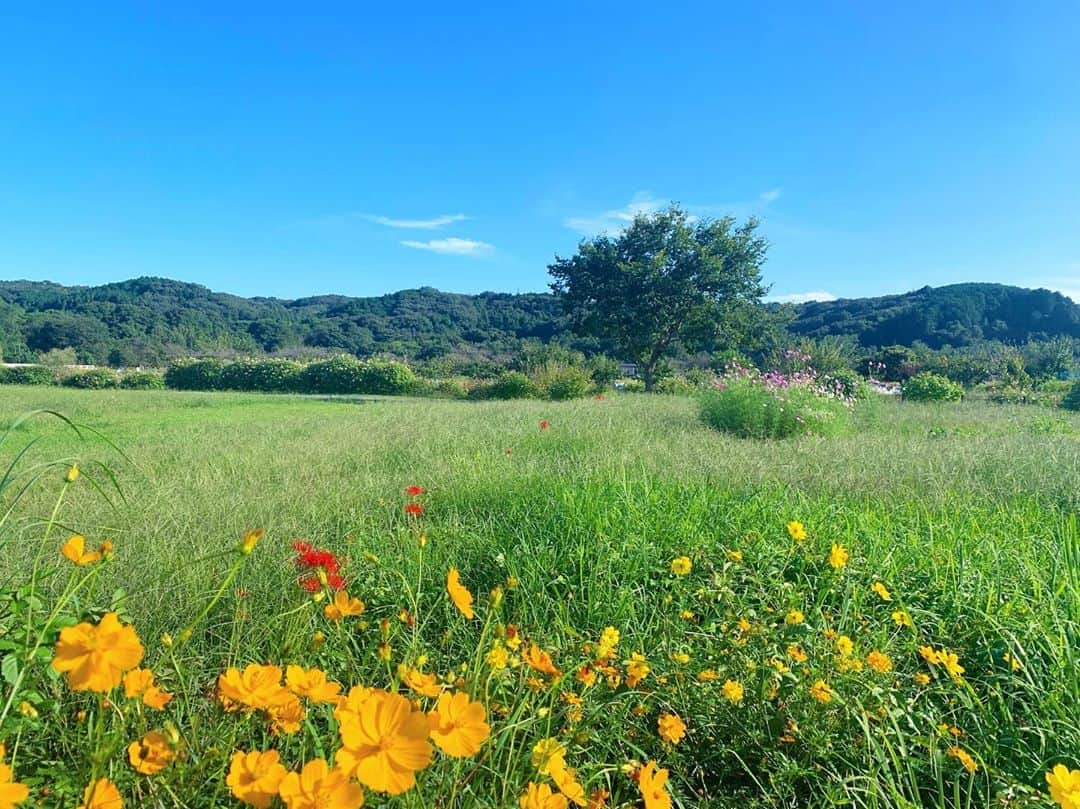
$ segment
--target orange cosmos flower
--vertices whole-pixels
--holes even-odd
[[[1045,779],[1048,786],[1051,799],[1057,803],[1064,809],[1077,809],[1080,805],[1080,770],[1070,770],[1065,764],[1058,764],[1045,774]]]
[[[117,787],[106,778],[102,778],[87,787],[84,791],[82,801],[77,809],[122,809],[123,802]]]
[[[345,618],[362,614],[367,607],[361,599],[350,597],[344,590],[337,590],[332,601],[324,606],[324,614],[327,619],[338,622]]]
[[[575,771],[567,767],[561,758],[552,763],[550,774],[560,792],[571,802],[583,808],[587,803],[585,790],[577,780]]]
[[[29,797],[29,788],[25,785],[14,781],[14,775],[12,769],[2,762],[5,752],[2,744],[0,746],[0,809],[11,809]]]
[[[537,742],[531,754],[531,763],[541,775],[549,775],[553,768],[565,767],[565,760],[566,748],[554,737],[548,737]]]
[[[526,792],[519,797],[519,809],[567,809],[568,802],[566,797],[552,791],[551,787],[546,784],[537,785],[533,782],[529,782]]]
[[[162,710],[167,703],[172,699],[173,695],[164,691],[154,684],[154,673],[149,669],[140,668],[127,672],[123,678],[123,682],[126,698],[133,699],[140,698],[145,705],[156,710]]]
[[[467,694],[459,692],[452,695],[448,693],[441,694],[435,707],[428,715],[431,738],[442,751],[452,757],[468,757],[478,752],[482,744],[490,736],[490,728],[486,721],[486,709],[482,703],[470,700]]]
[[[638,785],[645,804],[645,809],[671,809],[671,800],[665,788],[669,773],[667,769],[657,769],[656,762],[651,760],[638,771]]]
[[[299,732],[301,724],[306,716],[306,712],[299,699],[289,693],[285,692],[289,696],[280,703],[267,708],[266,713],[271,722],[271,730],[275,735],[282,734],[288,735]]]
[[[639,653],[635,652],[631,654],[631,659],[626,662],[626,683],[628,687],[634,688],[647,677],[651,670],[645,657]]]
[[[230,668],[218,678],[219,697],[227,710],[235,710],[241,706],[247,709],[270,709],[290,701],[294,697],[281,684],[282,672],[279,666],[250,664],[241,672],[235,668]]]
[[[461,583],[459,571],[453,567],[448,572],[446,584],[447,591],[455,607],[463,614],[465,618],[470,620],[475,616],[472,606],[474,599],[470,591]]]
[[[427,739],[429,732],[428,718],[402,696],[374,688],[362,699],[356,699],[357,710],[349,710],[347,705],[334,713],[339,718],[342,745],[336,756],[337,765],[370,789],[395,795],[403,793],[415,785],[415,772],[429,766],[433,751]]]
[[[61,552],[63,556],[76,565],[81,566],[87,565],[100,560],[103,557],[100,551],[87,552],[85,547],[86,541],[83,535],[76,534],[71,536],[61,547]]]
[[[686,725],[677,714],[672,714],[664,712],[659,716],[657,725],[659,735],[665,740],[673,744],[677,744],[685,737],[686,731]]]
[[[887,654],[874,650],[869,653],[866,660],[868,666],[875,671],[879,673],[887,673],[893,669],[893,664],[892,660]]]
[[[315,703],[334,703],[338,701],[341,688],[340,684],[328,680],[325,673],[317,668],[306,670],[299,666],[289,665],[286,670],[285,681],[286,688],[292,693],[298,697],[306,698]]]
[[[134,769],[139,773],[145,775],[153,775],[159,772],[169,765],[175,759],[175,754],[164,735],[156,731],[147,732],[139,741],[132,742],[127,749],[129,761]]]
[[[279,760],[279,754],[275,749],[265,752],[256,751],[246,752],[237,751],[233,754],[226,782],[234,798],[245,804],[261,809],[267,809],[278,793],[279,788],[286,774],[286,770]]]
[[[537,643],[532,643],[529,649],[522,654],[522,659],[530,668],[553,677],[559,677],[562,673],[554,664],[551,656],[548,652],[541,650]]]
[[[426,674],[415,668],[410,668],[403,664],[398,666],[398,674],[404,684],[413,691],[423,696],[432,698],[438,697],[443,690],[435,675],[430,673]]]
[[[833,690],[824,680],[818,680],[811,686],[810,691],[811,696],[820,703],[824,704],[832,701],[834,694]]]
[[[67,674],[69,686],[76,691],[88,690],[100,693],[108,692],[120,684],[124,671],[137,667],[143,656],[144,649],[133,627],[121,624],[115,611],[105,615],[97,625],[83,623],[62,629],[55,648],[52,666],[56,671]]]
[[[291,772],[284,776],[279,788],[279,794],[288,809],[358,809],[364,805],[364,793],[359,785],[351,783],[348,776],[338,767],[331,769],[325,760],[320,758],[308,762],[299,774]]]

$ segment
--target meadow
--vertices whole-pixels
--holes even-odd
[[[1080,766],[1080,414],[975,401],[927,405],[875,399],[859,406],[851,434],[765,442],[734,438],[704,426],[692,398],[631,394],[562,402],[472,402],[11,387],[0,389],[0,467],[16,469],[0,493],[0,628],[3,763],[41,806],[116,806],[84,799],[85,787],[107,777],[130,806],[228,807],[244,805],[356,807],[356,786],[333,782],[344,761],[352,763],[368,806],[418,807],[703,806],[999,807],[1052,805],[1044,774],[1056,764]],[[157,687],[174,696],[159,709],[125,687],[107,696],[80,690],[52,667],[56,634],[79,621],[96,625],[108,611],[136,629]],[[411,737],[412,753],[365,770],[356,735],[370,730],[375,701],[385,714],[434,715],[431,741]],[[273,750],[301,777],[275,801],[234,780],[235,753]],[[292,715],[256,694],[254,665],[299,666],[310,687],[293,687]],[[111,542],[105,558],[76,565],[61,556],[60,545],[77,533],[90,549]],[[472,709],[472,742],[464,743],[450,694]],[[12,652],[31,635],[42,646],[29,662]],[[348,700],[317,696],[321,672]],[[337,759],[338,768],[323,776],[317,761]],[[333,570],[309,554],[331,553]],[[263,763],[266,778],[291,778]]]

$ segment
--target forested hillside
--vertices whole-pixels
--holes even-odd
[[[552,341],[589,352],[607,347],[571,335],[556,299],[548,294],[452,294],[425,287],[371,298],[324,296],[292,300],[240,297],[211,291],[198,285],[157,278],[143,278],[95,287],[68,287],[46,282],[0,282],[0,343],[5,361],[30,361],[51,349],[74,348],[80,361],[121,366],[160,365],[172,357],[199,354],[243,354],[346,351],[361,356],[383,352],[414,359],[427,359],[451,353],[462,358],[491,358],[515,353],[526,340]],[[910,345],[918,340],[932,347],[967,345],[984,339],[1015,343],[1058,336],[1080,337],[1080,307],[1058,293],[992,284],[961,284],[878,298],[851,299],[795,306],[789,330],[798,336],[854,335],[863,346]]]

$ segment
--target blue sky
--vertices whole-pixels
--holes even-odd
[[[1075,2],[877,3],[578,2],[522,4],[208,3],[27,3],[0,13],[0,277],[94,284],[143,275],[173,277],[244,295],[376,294],[425,285],[461,292],[543,290],[552,256],[571,254],[580,238],[624,223],[626,215],[677,200],[696,215],[758,215],[772,246],[764,274],[774,296],[861,296],[969,280],[1051,287],[1080,297],[1080,8]]]

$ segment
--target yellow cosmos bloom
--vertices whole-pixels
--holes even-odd
[[[147,706],[156,710],[162,710],[172,699],[173,695],[164,691],[154,684],[154,674],[151,670],[139,668],[128,672],[123,676],[123,682],[126,698],[133,699],[139,698]]]
[[[789,535],[793,540],[801,542],[807,538],[807,533],[803,524],[798,521],[791,521],[786,524],[786,527]]]
[[[490,728],[486,721],[486,709],[482,703],[470,700],[467,694],[460,692],[452,695],[448,693],[441,694],[435,707],[428,715],[428,719],[431,738],[442,751],[452,757],[466,757],[474,755],[490,735]]]
[[[530,782],[525,793],[519,797],[519,809],[567,809],[568,802],[566,797],[553,791],[549,785]]]
[[[539,741],[534,747],[531,754],[531,765],[542,775],[549,775],[552,767],[560,762],[565,763],[566,748],[555,737],[549,737]]]
[[[65,475],[65,481],[68,483],[73,483],[80,477],[80,471],[78,465],[72,465],[67,471]]]
[[[139,741],[132,742],[127,749],[129,761],[133,768],[139,773],[145,775],[153,775],[159,772],[169,765],[175,759],[175,753],[162,733],[155,731],[147,732]]]
[[[785,623],[793,626],[802,624],[804,622],[805,618],[804,614],[798,609],[790,610],[785,617]]]
[[[871,590],[879,596],[884,601],[892,601],[892,596],[890,592],[882,582],[878,581],[871,586]]]
[[[969,753],[959,746],[953,746],[948,749],[947,754],[951,757],[956,758],[968,772],[973,774],[977,772],[979,768],[973,757]]]
[[[612,626],[607,626],[601,634],[596,656],[598,660],[605,660],[614,657],[616,649],[620,641],[620,634],[619,630]]]
[[[657,769],[656,761],[650,761],[640,769],[638,775],[638,783],[640,792],[644,801],[645,809],[671,809],[671,799],[665,788],[669,773],[667,769]]]
[[[302,723],[306,715],[306,711],[298,698],[286,691],[288,697],[281,702],[267,708],[266,713],[271,722],[271,729],[274,734],[293,734],[299,732]]]
[[[678,576],[684,576],[690,573],[692,569],[692,563],[688,556],[681,556],[672,560],[670,567],[672,572],[673,573]]]
[[[459,571],[452,567],[448,572],[446,584],[447,591],[454,605],[465,618],[471,620],[475,616],[472,606],[474,599],[470,591],[461,583]]]
[[[365,611],[366,605],[361,599],[351,597],[344,590],[340,590],[335,593],[333,600],[324,606],[323,610],[326,618],[335,622],[339,622],[345,618],[360,615]]]
[[[287,809],[358,809],[364,805],[364,792],[360,786],[350,782],[349,777],[338,767],[331,769],[325,760],[320,758],[309,761],[300,773],[290,772],[283,779],[279,788],[279,794]]]
[[[808,655],[804,652],[799,644],[793,644],[788,646],[786,651],[789,657],[790,657],[797,663],[805,663],[808,659]]]
[[[834,569],[839,570],[847,565],[849,558],[849,554],[847,550],[843,545],[837,544],[833,544],[831,548],[828,560],[830,566]]]
[[[403,683],[411,690],[423,696],[432,698],[438,697],[443,690],[435,675],[430,673],[426,674],[415,668],[411,668],[401,664],[398,668],[398,674]]]
[[[809,694],[820,703],[824,704],[832,701],[834,697],[834,690],[823,680],[818,680],[811,686]]]
[[[930,682],[930,678],[926,673],[920,672],[913,676],[913,679],[916,684],[920,686],[927,686]]]
[[[729,701],[736,704],[742,701],[744,694],[744,687],[737,681],[727,679],[721,688],[722,695]]]
[[[836,642],[836,648],[839,654],[846,656],[852,654],[854,646],[852,640],[847,635],[841,635]]]
[[[326,673],[317,668],[305,670],[302,666],[290,665],[286,668],[285,683],[286,688],[297,697],[305,698],[315,703],[336,703],[340,697],[341,685],[327,679]]]
[[[336,756],[337,765],[370,789],[395,795],[403,793],[415,785],[415,772],[429,766],[432,756],[432,747],[428,741],[429,725],[427,717],[413,706],[405,697],[374,688],[359,704],[356,711],[344,709],[334,713],[339,717],[342,745]]]
[[[120,684],[124,672],[137,667],[143,656],[144,649],[133,627],[121,624],[115,611],[105,614],[98,625],[83,623],[62,629],[54,651],[54,657],[51,664],[56,671],[67,674],[69,686],[76,691],[108,692]]]
[[[729,550],[726,552],[726,556],[729,561],[737,563],[741,563],[744,557],[742,550]]]
[[[236,710],[241,707],[251,710],[259,709],[267,710],[293,700],[293,695],[281,685],[282,673],[280,666],[250,664],[241,672],[235,668],[230,668],[218,678],[219,698],[228,710]]]
[[[86,552],[86,541],[84,536],[76,534],[72,536],[62,544],[61,549],[62,555],[74,564],[80,566],[84,566],[99,561],[102,557],[102,553],[98,551]]]
[[[631,656],[630,660],[626,662],[626,685],[631,688],[635,687],[647,677],[651,669],[644,655],[634,652]]]
[[[697,680],[701,682],[711,682],[719,679],[719,675],[715,670],[709,669],[701,670],[697,675]]]
[[[892,660],[887,654],[874,650],[867,655],[866,662],[870,668],[879,673],[886,673],[893,670],[893,664]]]
[[[673,744],[677,744],[685,737],[686,731],[686,725],[677,714],[665,713],[660,714],[658,720],[657,727],[659,735],[665,740]]]
[[[233,754],[226,780],[233,797],[245,804],[261,809],[267,809],[277,796],[279,788],[286,774],[286,769],[279,761],[279,754],[275,749],[265,752],[256,751],[246,752],[237,751]]]
[[[897,610],[892,613],[891,618],[898,627],[905,627],[912,628],[914,625],[912,618],[905,610]]]
[[[671,653],[671,659],[675,662],[684,665],[690,663],[691,657],[689,654],[681,652]]]
[[[584,807],[587,802],[585,790],[578,781],[574,770],[566,766],[564,761],[560,759],[552,764],[551,776],[561,794],[574,804]]]
[[[239,548],[242,554],[247,555],[251,554],[254,550],[259,542],[263,537],[265,533],[264,529],[250,529],[244,532]]]
[[[491,647],[485,656],[485,660],[490,667],[496,671],[504,669],[509,665],[509,653],[502,641],[497,638],[493,640]]]
[[[1050,797],[1064,809],[1080,809],[1080,769],[1071,770],[1063,764],[1058,764],[1049,772],[1044,775],[1050,793]]]
[[[14,775],[12,769],[3,763],[4,749],[0,744],[0,809],[12,809],[18,804],[26,800],[29,796],[29,788],[25,785],[14,781]]]
[[[547,652],[539,648],[537,644],[533,643],[527,651],[522,654],[522,659],[530,668],[553,677],[559,677],[562,673],[554,664],[551,655]]]
[[[83,794],[82,802],[77,809],[122,809],[123,803],[121,796],[116,786],[106,778],[102,778],[86,787]]]

